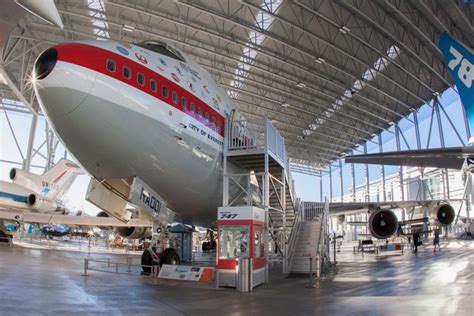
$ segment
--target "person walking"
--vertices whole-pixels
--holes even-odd
[[[438,247],[438,251],[440,251],[440,238],[439,229],[435,229],[434,233],[433,244],[434,248],[433,252],[436,252],[436,247]]]
[[[421,242],[420,238],[420,234],[418,232],[414,232],[413,235],[413,239],[414,253],[417,253],[418,249],[417,250],[418,245],[421,245],[420,240]]]

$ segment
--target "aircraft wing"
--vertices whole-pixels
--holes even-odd
[[[457,147],[449,148],[429,149],[389,152],[370,154],[347,156],[345,158],[345,163],[361,163],[374,164],[393,165],[442,168],[461,169],[466,158],[474,156],[474,147],[469,146],[467,147]]]
[[[109,227],[152,227],[152,223],[150,221],[138,219],[131,219],[129,222],[125,223],[114,218],[110,217],[81,216],[67,215],[60,215],[30,212],[9,211],[5,210],[0,210],[0,220],[12,221],[13,222],[17,221],[21,222],[45,224],[54,224],[76,226]]]
[[[335,202],[329,203],[329,211],[330,215],[335,215],[352,214],[366,212],[372,209],[385,208],[390,209],[405,208],[409,208],[423,206],[429,207],[429,206],[442,202],[438,200],[419,200],[415,201],[397,201],[375,202]]]

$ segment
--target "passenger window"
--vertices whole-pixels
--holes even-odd
[[[210,119],[210,114],[207,112],[205,112],[205,118],[208,123]]]
[[[141,73],[137,73],[137,81],[140,86],[144,86],[145,82],[145,79],[143,74]]]
[[[114,60],[108,59],[107,60],[107,65],[106,63],[107,70],[109,70],[111,72],[115,72],[116,70],[116,64]]]
[[[198,110],[198,113],[199,117],[202,117],[203,113],[203,111],[200,107]]]
[[[130,79],[131,77],[131,72],[129,68],[125,66],[123,68],[123,75],[126,79]]]
[[[178,97],[177,92],[173,91],[172,94],[172,99],[173,103],[178,104]]]
[[[219,120],[219,122],[217,122],[217,129],[219,133],[222,129],[222,124]]]
[[[190,107],[190,111],[193,113],[195,113],[195,106],[194,102],[191,102]]]
[[[182,97],[182,106],[184,110],[187,110],[187,99],[184,97]]]
[[[166,86],[162,86],[162,96],[166,98],[168,97],[168,88]]]
[[[157,92],[157,84],[155,80],[151,79],[150,82],[150,87],[153,92]]]

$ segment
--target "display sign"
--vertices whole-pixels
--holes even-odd
[[[241,206],[237,207],[218,207],[218,220],[252,220],[256,221],[265,222],[265,212],[263,209],[252,206]]]
[[[213,272],[214,268],[208,267],[189,266],[181,265],[173,265],[163,264],[159,272],[158,278],[178,280],[192,281],[205,282],[211,282],[213,277]]]
[[[142,180],[138,177],[135,177],[130,190],[129,201],[133,204],[149,214],[155,218],[155,220],[165,223],[169,223],[173,221],[175,216],[175,213],[167,208],[164,199],[160,196],[149,186]]]

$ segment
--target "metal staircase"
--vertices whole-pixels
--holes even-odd
[[[311,270],[316,272],[320,271],[327,254],[329,242],[327,236],[328,203],[308,202],[301,202],[289,242],[288,264],[290,273],[310,273]],[[313,264],[312,269],[309,267]]]
[[[316,218],[312,221],[307,221],[299,222],[297,229],[298,233],[289,269],[290,273],[310,273],[310,262],[312,263],[316,261],[320,235],[321,225],[320,218]],[[309,261],[311,257],[312,261]]]
[[[267,211],[268,236],[273,240],[280,261],[284,262],[284,273],[287,273],[287,246],[291,230],[294,225],[296,204],[293,181],[289,169],[289,163],[283,138],[267,118],[258,121],[236,120],[231,119],[226,122],[226,126],[224,142],[224,187],[223,206],[232,206],[245,200],[247,204],[261,207]],[[245,199],[233,198],[236,191],[240,191],[239,197],[244,196]],[[259,195],[260,199],[256,199],[255,195]],[[268,253],[266,259],[271,259]]]
[[[266,245],[274,245],[273,251],[269,251],[265,246],[265,256],[268,261],[281,261],[283,265],[283,273],[309,273],[309,258],[312,257],[314,266],[321,267],[325,256],[328,244],[327,235],[327,221],[329,209],[329,203],[300,202],[296,198],[294,190],[294,182],[291,177],[287,155],[283,138],[267,118],[257,121],[237,120],[231,119],[226,121],[224,144],[224,157],[223,206],[238,206],[243,205],[256,206],[265,210],[268,233],[264,235]]]

